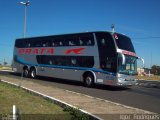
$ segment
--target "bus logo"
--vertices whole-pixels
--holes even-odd
[[[29,54],[27,55],[34,54],[34,55],[41,54],[54,54],[54,49],[52,48],[28,48],[24,49],[26,48],[21,48],[18,50],[18,54]]]
[[[30,55],[43,55],[44,54],[49,55],[53,55],[55,50],[53,49],[55,48],[49,48],[43,47],[45,48],[21,48],[18,50],[18,54],[21,55],[21,54]],[[71,49],[65,50],[65,54],[73,54],[71,53],[76,54],[82,54],[82,51],[86,48],[74,48],[76,49]]]
[[[78,54],[82,54],[82,51],[86,48],[79,48],[77,49],[78,48],[74,49],[66,50],[65,54],[72,54],[70,53]]]

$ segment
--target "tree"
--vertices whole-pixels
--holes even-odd
[[[9,63],[5,62],[2,64],[6,65]]]
[[[154,65],[151,67],[151,73],[155,75],[160,75],[160,66]]]

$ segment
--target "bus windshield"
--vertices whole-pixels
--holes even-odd
[[[119,54],[118,61],[118,71],[120,74],[131,75],[137,75],[137,58],[133,56],[131,56],[125,55],[125,64],[122,64],[122,58]]]
[[[117,45],[118,48],[121,49],[133,52],[135,53],[135,51],[130,38],[126,36],[119,34],[115,33],[114,35],[113,33],[113,36]]]

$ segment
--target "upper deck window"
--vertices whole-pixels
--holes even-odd
[[[74,34],[62,35],[55,36],[41,37],[31,38],[21,39],[17,39],[15,45],[18,48],[36,47],[55,47],[72,46],[92,46],[96,43],[94,43],[94,38],[92,33],[82,33],[78,34]]]

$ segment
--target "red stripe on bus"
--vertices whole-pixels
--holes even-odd
[[[86,48],[75,48],[77,49],[72,49],[66,50],[65,54],[72,54],[70,53],[78,54],[82,54],[82,51]]]
[[[137,55],[133,52],[128,51],[124,50],[123,49],[122,53],[128,55],[135,56]]]

